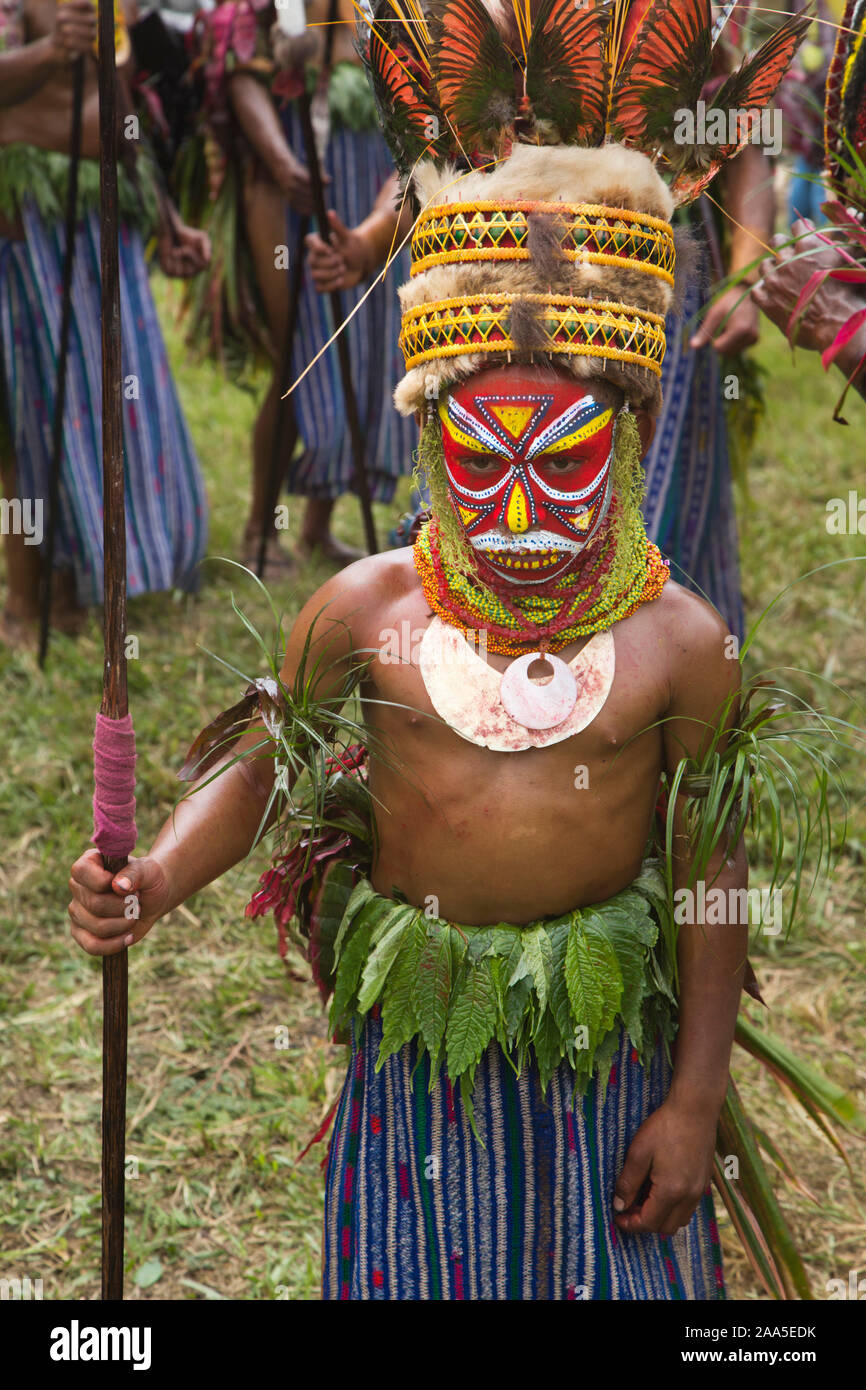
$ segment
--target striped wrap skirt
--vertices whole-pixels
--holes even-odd
[[[140,233],[122,223],[119,236],[124,464],[128,593],[131,597],[153,591],[196,588],[207,541],[207,503],[203,479],[173,381],[151,291]],[[26,203],[21,210],[25,239],[0,239],[0,411],[6,422],[14,450],[17,494],[23,499],[42,499],[47,522],[65,242],[65,228]],[[77,224],[59,499],[54,564],[74,571],[79,605],[101,603],[103,578],[100,227],[98,211],[90,209]]]
[[[477,1067],[474,1097],[476,1140],[458,1095],[442,1075],[429,1093],[429,1056],[418,1065],[413,1042],[375,1071],[382,1024],[371,1015],[355,1035],[328,1155],[325,1206],[323,1298],[330,1300],[719,1300],[725,1297],[718,1232],[708,1190],[688,1225],[671,1237],[621,1234],[612,1220],[614,1185],[635,1132],[668,1093],[672,1069],[662,1046],[645,1069],[623,1031],[606,1089],[593,1080],[584,1096],[572,1102],[573,1074],[564,1061],[543,1097],[533,1061],[517,1077],[497,1044],[490,1045]]]

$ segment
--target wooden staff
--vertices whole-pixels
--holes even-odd
[[[120,720],[128,712],[125,646],[126,616],[126,550],[123,459],[121,332],[118,253],[117,94],[113,0],[98,0],[98,54],[101,236],[104,577],[104,666],[101,714]],[[102,1300],[123,1299],[123,1280],[127,1034],[127,950],[103,958],[102,1232]],[[120,870],[128,859],[104,857],[105,866],[112,874]]]
[[[84,76],[84,58],[81,54],[72,63],[73,102],[68,175],[60,330],[49,486],[49,501],[38,658],[40,667],[44,669],[48,651],[52,597],[52,584],[62,459],[63,425],[65,406],[73,272],[81,143]]]
[[[350,434],[355,474],[355,489],[360,502],[368,554],[376,554],[378,548],[356,398],[353,385],[348,343],[345,333],[340,332],[335,340],[344,399],[346,419]],[[316,220],[321,238],[329,243],[330,233],[322,178],[311,117],[312,97],[305,92],[299,99],[298,107],[313,198]],[[335,326],[342,324],[344,318],[339,291],[331,291],[329,295]]]

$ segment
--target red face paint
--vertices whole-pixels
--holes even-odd
[[[574,379],[540,378],[521,367],[484,373],[455,388],[439,406],[446,468],[454,506],[472,545],[499,575],[521,585],[548,581],[564,572],[595,536],[610,507],[614,422],[613,410]]]

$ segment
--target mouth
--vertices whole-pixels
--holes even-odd
[[[556,569],[573,558],[573,553],[565,551],[552,549],[538,550],[514,550],[510,552],[486,548],[481,548],[481,553],[487,562],[495,568],[518,574],[543,571],[547,573]]]

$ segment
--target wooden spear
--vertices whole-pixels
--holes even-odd
[[[62,459],[63,425],[65,406],[74,255],[75,251],[78,188],[81,148],[84,73],[84,55],[76,58],[72,64],[73,102],[69,157],[65,230],[65,245],[61,299],[61,316],[52,440],[51,470],[49,480],[48,514],[38,658],[40,667],[44,669],[48,650],[52,597],[54,559]]]
[[[126,614],[126,539],[124,494],[120,305],[118,252],[117,93],[113,0],[98,0],[98,55],[101,235],[104,582],[104,664],[101,714],[117,721],[128,713],[125,646]],[[127,950],[103,958],[102,1228],[102,1300],[122,1300],[123,1294],[127,1032]],[[114,873],[120,870],[128,859],[104,857],[105,868]]]

